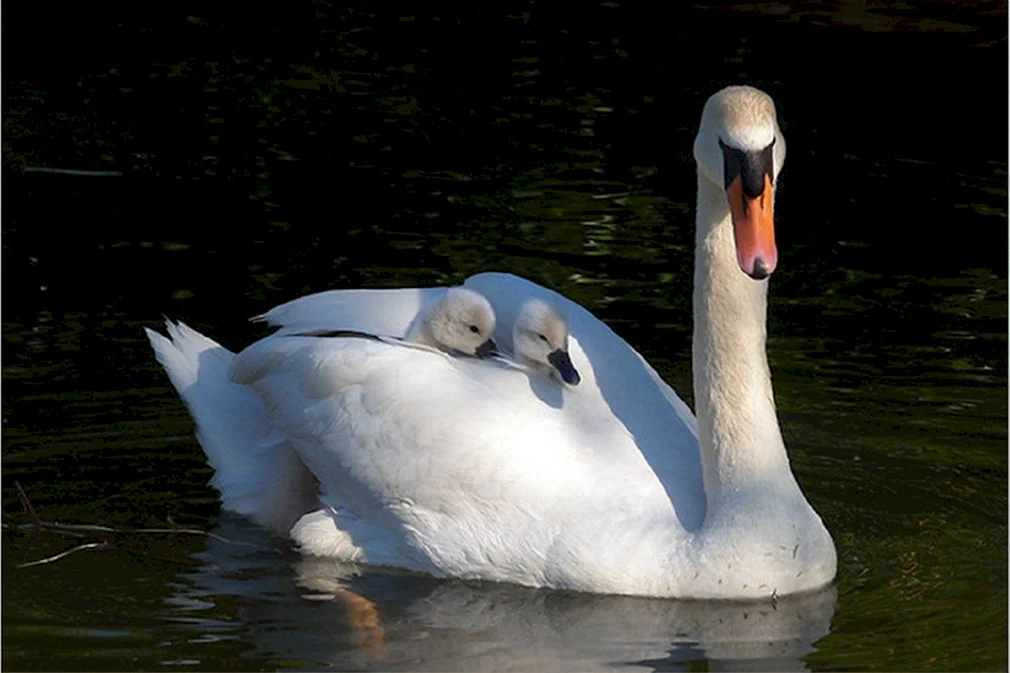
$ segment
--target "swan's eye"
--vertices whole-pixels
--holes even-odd
[[[474,325],[470,325],[469,328],[470,331],[475,334],[479,334],[480,332],[479,328],[478,327]]]
[[[546,336],[542,334],[538,334],[539,339],[540,339],[545,342],[548,342],[548,340]]]

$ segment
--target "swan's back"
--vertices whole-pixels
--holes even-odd
[[[684,527],[693,531],[703,519],[706,507],[697,437],[697,421],[688,407],[635,349],[582,306],[553,291],[512,274],[491,272],[470,276],[462,286],[480,293],[490,301],[496,315],[495,341],[506,351],[514,351],[512,330],[524,302],[532,297],[563,308],[570,318],[569,347],[572,364],[582,378],[577,394],[602,401],[599,412],[625,427],[664,486]],[[306,328],[323,329],[352,329],[404,337],[420,312],[444,295],[446,287],[376,290],[333,290],[295,299],[264,314],[263,319],[281,327],[277,334],[290,334]]]

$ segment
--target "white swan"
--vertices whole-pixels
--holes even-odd
[[[698,174],[693,360],[698,421],[638,353],[582,307],[528,281],[502,274],[480,274],[464,283],[489,299],[497,315],[496,338],[508,345],[520,305],[532,295],[565,308],[570,317],[570,359],[583,378],[578,388],[558,388],[548,404],[520,371],[358,339],[291,339],[292,330],[333,327],[398,334],[445,289],[324,292],[283,305],[263,316],[282,330],[242,352],[230,366],[266,403],[247,404],[249,388],[224,381],[219,367],[203,368],[207,352],[223,360],[233,357],[198,334],[151,341],[194,415],[212,465],[216,454],[230,454],[223,464],[259,457],[308,467],[233,477],[216,476],[225,506],[279,528],[299,512],[314,508],[309,491],[317,478],[322,507],[301,517],[291,534],[307,553],[456,576],[598,592],[696,598],[757,598],[815,589],[832,581],[837,563],[832,539],[795,482],[778,426],[765,350],[766,279],[776,264],[771,201],[785,149],[770,97],[750,87],[729,87],[707,101],[695,145]],[[231,427],[226,417],[240,412],[251,414],[277,440],[269,450],[247,452],[241,444],[208,446],[203,422]],[[229,394],[197,403],[177,370],[194,370],[191,388],[226,389]],[[229,485],[249,496],[243,511],[225,489]],[[259,436],[248,438],[258,447],[270,443]]]
[[[487,299],[475,291],[460,287],[453,287],[448,289],[416,316],[402,338],[377,332],[338,328],[330,329],[323,328],[305,329],[295,332],[292,336],[341,338],[364,337],[404,345],[418,346],[450,353],[454,352],[484,358],[496,354],[496,347],[491,337],[494,332],[496,319],[493,309]]]
[[[494,352],[495,345],[491,339],[495,326],[495,314],[487,299],[478,293],[465,288],[453,287],[415,320],[405,337],[407,341],[449,351],[457,351],[466,354],[484,357]]]
[[[512,332],[512,345],[514,361],[536,373],[547,373],[570,385],[578,385],[581,379],[580,375],[572,363],[568,349],[569,322],[566,314],[557,306],[541,299],[533,297],[524,301],[515,320]]]

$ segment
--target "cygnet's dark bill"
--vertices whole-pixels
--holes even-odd
[[[475,350],[475,356],[481,359],[485,359],[499,355],[496,345],[493,340],[488,339]]]
[[[561,377],[563,381],[571,385],[578,385],[581,379],[579,374],[572,364],[569,354],[566,350],[558,349],[548,355],[548,361],[556,370]]]

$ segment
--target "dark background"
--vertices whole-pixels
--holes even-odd
[[[33,531],[12,484],[20,481],[43,519],[118,526],[213,525],[219,506],[187,413],[153,357],[141,327],[159,327],[165,313],[237,350],[264,332],[246,319],[301,294],[333,288],[444,285],[485,269],[509,270],[561,291],[612,325],[690,402],[690,312],[695,180],[691,146],[705,98],[727,84],[750,83],[774,96],[789,148],[775,203],[779,266],[771,280],[768,345],[779,413],[795,474],[839,548],[839,601],[831,633],[808,658],[817,669],[1006,670],[1006,498],[1007,54],[1005,2],[813,2],[742,4],[491,2],[473,6],[308,1],[262,6],[216,3],[144,3],[131,7],[19,2],[3,5],[2,319],[3,340],[4,665],[21,668],[159,668],[166,639],[211,670],[261,665],[235,656],[252,639],[241,634],[227,646],[199,645],[204,626],[166,636],[165,594],[201,566],[202,539],[115,538],[113,548],[26,570],[16,565],[58,553],[78,541]],[[273,605],[202,592],[227,623],[245,627],[232,604],[273,615]],[[120,172],[115,178],[44,173],[38,167]],[[259,625],[271,634],[292,626],[281,619]],[[291,569],[270,567],[283,585]]]
[[[609,176],[652,164],[660,169],[641,182],[674,200],[692,202],[690,144],[703,99],[726,84],[745,81],[765,89],[776,99],[792,153],[805,161],[784,177],[785,242],[818,246],[841,239],[869,244],[860,253],[869,272],[928,274],[968,265],[1005,269],[1005,221],[981,230],[950,204],[970,204],[980,183],[1002,189],[1007,145],[1005,3],[918,2],[896,11],[884,3],[817,3],[700,8],[674,3],[566,4],[502,2],[440,12],[404,3],[361,3],[350,7],[324,2],[301,2],[244,12],[236,5],[209,3],[95,11],[89,6],[15,3],[5,9],[4,84],[7,119],[31,107],[6,134],[3,280],[6,315],[28,316],[42,305],[60,312],[66,306],[157,317],[175,288],[179,260],[155,246],[138,250],[138,241],[200,241],[185,261],[189,282],[240,301],[252,291],[246,278],[254,240],[267,239],[298,287],[363,282],[347,253],[384,245],[375,228],[427,232],[432,224],[416,212],[417,195],[405,170],[421,175],[449,169],[509,186],[533,166],[547,165],[565,151],[564,118],[531,103],[528,118],[513,119],[517,98],[545,99],[572,91],[604,91],[612,112],[593,129],[607,151]],[[270,201],[281,205],[283,216],[250,198],[260,187],[245,160],[265,146],[278,146],[301,161],[270,161]],[[308,65],[315,73],[342,72],[345,90],[278,87],[273,81],[297,78],[296,68]],[[17,173],[22,164],[122,170],[119,180]],[[403,97],[411,110],[391,124],[375,111],[391,96]],[[536,68],[542,73],[530,85],[516,90],[514,71]],[[806,194],[804,216],[789,218],[790,193]],[[202,156],[221,157],[217,176],[201,175]],[[270,115],[256,98],[271,93],[281,111]],[[268,227],[277,218],[293,223],[280,235]],[[514,63],[518,50],[537,64]],[[355,65],[367,73],[355,85]]]

